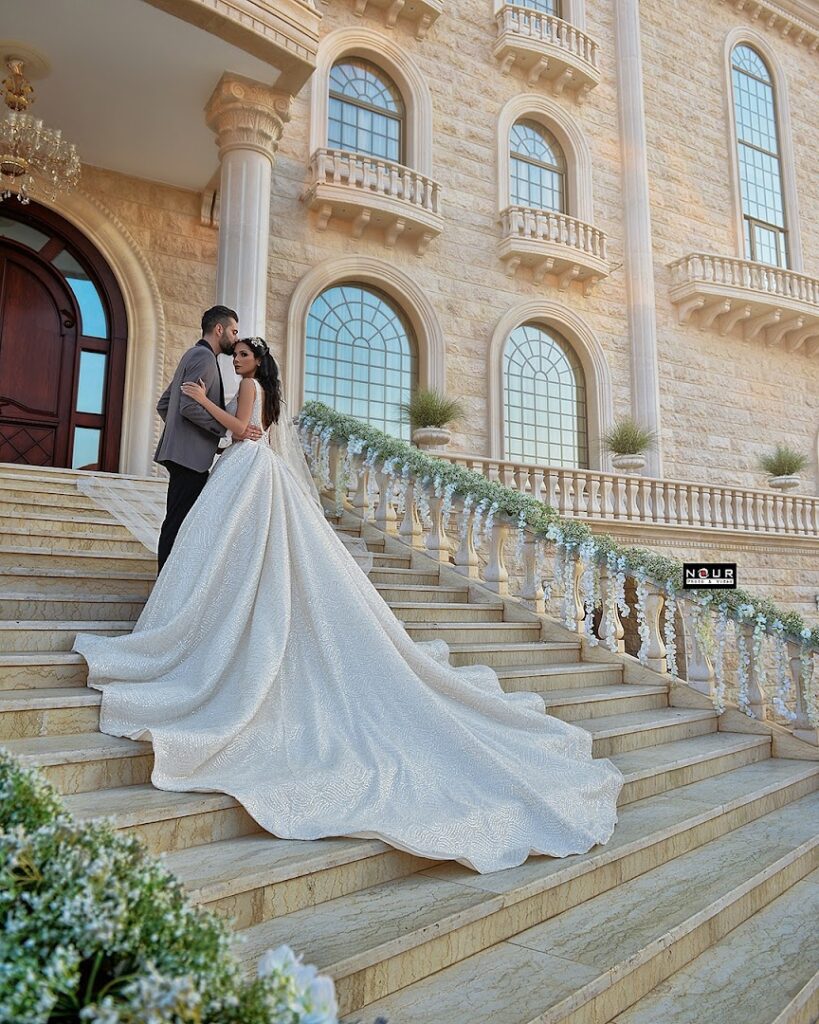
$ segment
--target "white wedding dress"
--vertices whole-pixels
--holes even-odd
[[[338,537],[315,501],[294,458],[278,450],[287,431],[279,424],[260,441],[234,444],[221,456],[201,496],[183,524],[170,557],[131,635],[112,638],[78,635],[74,648],[89,662],[89,685],[102,691],[101,728],[104,733],[152,741],[155,754],[153,785],[169,791],[220,791],[234,796],[263,828],[279,837],[306,840],[341,835],[375,838],[429,859],[455,859],[483,873],[516,866],[533,853],[566,856],[606,842],[613,831],[622,776],[608,760],[592,760],[590,733],[544,714],[543,702],[534,694],[505,694],[489,667],[451,668],[445,644],[414,644]],[[261,391],[258,387],[252,423],[261,424]]]

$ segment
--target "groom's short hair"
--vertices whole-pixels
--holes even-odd
[[[201,328],[203,336],[208,334],[220,323],[226,326],[228,321],[232,319],[238,323],[238,316],[235,310],[229,308],[223,305],[217,305],[210,308],[203,313],[201,324]]]

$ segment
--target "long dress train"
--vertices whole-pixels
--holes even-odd
[[[89,685],[102,691],[101,728],[104,733],[152,741],[156,758],[151,782],[161,790],[218,791],[234,796],[263,828],[279,837],[301,839],[346,835],[376,838],[429,859],[455,859],[483,873],[516,866],[533,853],[566,856],[606,842],[613,831],[622,776],[608,760],[592,760],[590,733],[546,715],[540,696],[504,693],[491,667],[451,668],[444,645],[415,644],[348,552],[285,458],[264,441],[236,443],[221,456],[200,498],[184,522],[171,555],[131,635],[112,638],[78,635],[74,647],[89,663]],[[261,393],[259,387],[252,422],[261,423]]]

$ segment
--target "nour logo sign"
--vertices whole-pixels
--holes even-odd
[[[706,588],[736,589],[737,583],[737,563],[683,563],[683,585],[685,589]]]

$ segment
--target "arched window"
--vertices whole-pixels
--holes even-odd
[[[304,400],[319,400],[341,412],[355,416],[392,435],[409,439],[409,428],[401,411],[401,405],[409,400],[417,379],[416,342],[402,313],[389,299],[375,289],[350,283],[329,287],[315,299],[308,314],[305,359]]]
[[[789,263],[779,141],[772,79],[767,65],[756,51],[745,43],[733,48],[731,65],[744,235],[745,255],[747,259],[787,268]]]
[[[565,160],[561,148],[550,132],[536,122],[521,120],[514,124],[510,133],[510,204],[565,213],[566,207],[565,182]]]
[[[588,468],[586,393],[583,370],[577,357],[567,342],[554,331],[530,322],[517,328],[509,335],[504,352],[505,456],[510,460],[547,465]]]
[[[366,61],[348,58],[334,65],[330,74],[327,147],[366,154],[403,163],[404,147],[403,135],[404,105],[399,92],[387,76],[378,68]]]

